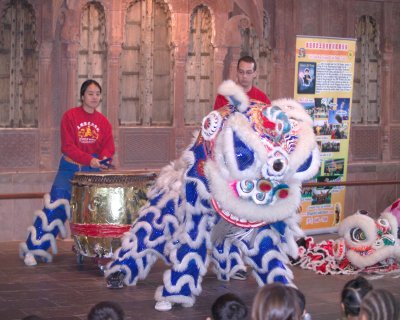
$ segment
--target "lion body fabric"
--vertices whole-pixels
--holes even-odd
[[[304,243],[299,248],[299,258],[294,264],[306,269],[312,270],[319,274],[325,275],[330,274],[359,274],[357,273],[380,275],[386,275],[390,274],[397,275],[400,273],[400,243],[397,237],[398,231],[398,222],[396,218],[393,214],[393,210],[399,206],[396,202],[393,205],[383,211],[378,218],[374,219],[365,210],[361,210],[345,218],[339,225],[339,238],[335,240],[331,239],[316,243],[312,237],[306,237],[304,240],[298,241]]]
[[[211,260],[218,279],[227,281],[239,270],[248,265],[260,286],[272,282],[293,283],[293,275],[288,266],[288,255],[297,257],[298,249],[295,238],[304,235],[298,225],[298,215],[296,211],[299,205],[301,182],[314,176],[319,168],[319,156],[312,127],[312,121],[299,103],[289,99],[281,99],[268,106],[258,101],[247,101],[242,91],[230,81],[220,86],[220,93],[225,94],[231,104],[208,114],[203,120],[200,132],[178,160],[163,168],[153,187],[148,192],[148,203],[140,210],[139,215],[106,269],[106,278],[118,271],[124,275],[123,281],[125,285],[133,285],[147,276],[153,264],[161,257],[170,268],[164,273],[162,286],[157,289],[155,299],[160,302],[165,301],[191,307],[202,290],[201,283]]]

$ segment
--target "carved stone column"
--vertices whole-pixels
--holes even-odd
[[[390,109],[395,107],[395,104],[391,103],[393,101],[392,97],[393,87],[393,75],[391,70],[395,70],[393,63],[393,50],[392,35],[393,13],[393,4],[389,3],[384,3],[384,21],[386,21],[384,25],[384,34],[387,35],[383,38],[381,70],[382,79],[381,86],[381,98],[380,105],[382,136],[381,135],[382,151],[382,161],[391,161],[391,139],[390,135],[391,115],[393,111]]]
[[[107,112],[106,116],[112,125],[113,129],[114,140],[117,148],[118,148],[119,134],[118,125],[119,127],[118,118],[118,114],[120,103],[119,99],[120,89],[119,90],[120,82],[119,75],[120,65],[120,57],[122,50],[121,44],[113,44],[109,46],[108,51],[107,88],[107,100],[106,104],[107,108]],[[118,152],[116,152],[113,161],[115,165],[119,165],[118,164],[117,156]]]
[[[391,111],[390,108],[395,106],[391,103],[392,91],[392,75],[391,70],[393,70],[393,49],[392,44],[387,41],[386,40],[383,47],[382,58],[382,80],[381,111],[381,116],[382,138],[382,161],[391,161],[390,148],[390,143],[391,139],[390,134],[390,115]]]
[[[241,49],[240,47],[232,47],[231,50],[231,62],[229,68],[229,79],[236,81],[237,79],[237,61],[238,61],[240,57],[240,53]]]
[[[275,11],[274,24],[271,33],[274,38],[275,46],[273,50],[272,57],[273,62],[271,79],[274,79],[271,82],[271,92],[273,92],[275,97],[284,97],[282,87],[287,86],[287,81],[286,62],[285,58],[286,54],[286,41],[287,37],[286,30],[288,24],[284,23],[285,24],[280,23],[283,21],[287,21],[285,13],[287,9],[286,6],[286,1],[275,1]],[[293,7],[289,9],[293,11]],[[293,94],[293,91],[290,92]]]
[[[79,46],[79,36],[80,32],[79,28],[80,24],[80,13],[75,9],[78,5],[77,0],[66,0],[66,8],[61,12],[60,24],[62,25],[60,37],[63,50],[62,61],[60,69],[62,73],[65,73],[64,79],[65,83],[64,99],[59,103],[65,103],[61,108],[60,113],[63,114],[68,109],[76,105],[76,100],[77,94],[76,90],[78,54]]]
[[[107,99],[106,103],[107,107],[107,111],[106,115],[109,120],[113,126],[118,125],[118,117],[119,95],[119,90],[120,80],[119,82],[120,57],[122,50],[121,44],[111,44],[108,49],[108,63],[107,74],[108,76]]]
[[[224,61],[226,57],[228,51],[226,47],[216,47],[214,51],[214,90],[215,94],[214,98],[215,98],[217,94],[217,90],[219,86],[222,82],[224,80],[223,77]]]
[[[39,52],[39,85],[38,85],[40,92],[38,101],[39,105],[39,113],[38,111],[39,121],[40,147],[39,156],[40,161],[39,166],[41,170],[48,170],[52,167],[55,151],[54,153],[55,146],[53,130],[54,128],[54,121],[52,116],[53,112],[53,107],[51,101],[52,90],[48,89],[52,87],[51,64],[51,57],[53,48],[53,44],[50,42],[43,42],[40,47]]]
[[[146,1],[142,6],[142,20],[143,18],[142,31],[141,48],[143,48],[141,61],[143,62],[141,68],[140,77],[141,87],[142,107],[145,111],[143,114],[143,125],[147,126],[151,125],[151,117],[153,106],[153,102],[152,98],[153,94],[153,62],[152,49],[153,43],[152,32],[153,28],[152,21],[154,7],[152,1]]]
[[[173,73],[174,73],[174,109],[175,129],[175,152],[177,156],[186,148],[184,116],[185,100],[185,72],[188,47],[188,43],[181,43],[180,46],[175,46],[174,50],[174,54],[175,62]]]
[[[189,47],[189,33],[188,35],[190,15],[185,12],[171,12],[171,19],[172,22],[171,27],[172,31],[171,36],[171,50],[174,63],[172,72],[174,81],[173,84],[173,103],[175,146],[175,157],[179,156],[182,151],[187,147],[185,136],[187,133],[185,129],[185,121],[184,119],[186,95],[185,97],[186,79],[186,64]]]
[[[66,65],[66,72],[67,76],[66,83],[66,108],[64,111],[76,105],[77,89],[76,81],[77,81],[78,56],[79,44],[77,43],[68,43],[66,51],[66,60],[64,65]]]

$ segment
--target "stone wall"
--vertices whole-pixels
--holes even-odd
[[[185,124],[186,74],[190,39],[189,34],[191,15],[199,5],[206,6],[211,14],[211,36],[212,51],[212,73],[213,91],[208,99],[213,100],[218,86],[224,78],[234,78],[237,58],[244,52],[249,52],[258,57],[264,74],[256,82],[272,99],[293,96],[295,35],[304,35],[355,38],[355,28],[360,17],[366,15],[373,17],[379,31],[380,89],[379,123],[352,125],[351,132],[348,180],[376,180],[399,179],[400,137],[400,113],[395,102],[399,100],[399,64],[394,63],[400,55],[400,5],[399,1],[345,0],[217,0],[165,0],[163,6],[168,12],[168,25],[170,29],[171,75],[171,102],[173,118],[170,125],[151,126],[151,117],[147,115],[147,125],[122,126],[119,121],[121,63],[120,59],[124,42],[125,14],[132,2],[128,0],[98,0],[97,4],[104,14],[104,35],[106,44],[103,87],[107,93],[102,109],[113,125],[117,149],[115,163],[120,170],[141,169],[158,169],[179,155],[190,140],[193,131],[198,126]],[[90,1],[78,0],[24,0],[35,14],[36,27],[38,84],[37,128],[0,128],[0,193],[41,192],[49,191],[60,155],[59,146],[59,121],[64,111],[77,104],[77,95],[81,73],[80,64],[80,29],[83,10]],[[32,223],[34,211],[42,208],[42,199],[20,199],[16,200],[0,200],[0,241],[24,239],[26,228]],[[377,213],[384,209],[388,204],[400,196],[398,185],[348,187],[346,199],[345,214],[350,214],[361,208]],[[0,5],[1,14],[7,7],[9,1],[1,0]],[[144,94],[143,99],[151,104],[153,94]],[[151,50],[146,47],[146,59],[152,55]],[[143,7],[144,13],[151,7]],[[145,83],[151,86],[151,79]],[[149,28],[151,21],[144,25]]]

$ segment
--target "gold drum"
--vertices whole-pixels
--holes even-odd
[[[71,232],[75,242],[75,250],[80,258],[86,257],[103,258],[111,258],[115,250],[121,246],[121,238],[125,232],[129,231],[131,224],[138,216],[138,211],[147,201],[146,194],[147,190],[155,180],[156,174],[151,172],[141,171],[109,171],[105,172],[77,172],[72,181],[71,214],[72,215],[70,224]]]

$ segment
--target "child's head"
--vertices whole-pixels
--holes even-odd
[[[124,312],[122,308],[118,303],[111,301],[102,301],[93,306],[89,312],[87,319],[90,320],[101,320],[105,319],[110,320],[123,320],[124,318]]]
[[[361,302],[364,296],[373,288],[369,281],[362,276],[358,276],[357,278],[351,280],[346,283],[342,290],[341,297],[341,302],[342,308],[346,316],[346,317],[353,316],[359,316]]]
[[[400,309],[399,302],[396,298],[390,291],[383,289],[374,289],[369,292],[364,298],[361,304],[360,313],[360,319],[365,320],[396,320],[400,319]]]
[[[280,320],[291,319],[296,320],[301,319],[303,312],[300,299],[296,292],[289,287],[279,283],[272,283],[264,286],[259,290],[254,299],[252,310],[252,320],[260,320],[273,319]]]
[[[246,319],[248,311],[247,307],[243,301],[239,297],[232,293],[229,293],[222,295],[216,299],[211,308],[211,312],[212,314],[213,320],[242,320]]]

